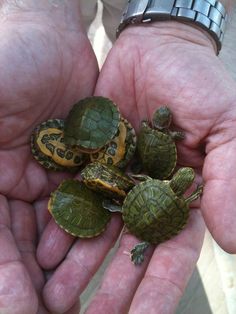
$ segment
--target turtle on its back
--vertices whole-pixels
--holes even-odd
[[[55,171],[62,171],[66,170],[72,172],[78,171],[78,170],[85,161],[86,159],[86,155],[77,150],[72,148],[68,148],[65,143],[64,136],[64,120],[60,119],[50,119],[44,122],[43,122],[34,129],[31,136],[31,150],[34,157],[44,168],[49,169]]]
[[[115,166],[103,164],[99,162],[94,162],[87,165],[81,172],[81,176],[83,181],[89,188],[98,192],[111,199],[124,200],[128,191],[134,187],[135,183],[133,179],[117,167]]]

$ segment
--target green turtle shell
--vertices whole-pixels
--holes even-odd
[[[85,159],[85,155],[80,152],[70,148],[65,145],[64,140],[64,120],[60,119],[50,119],[38,125],[33,131],[31,137],[31,150],[34,157],[41,165],[47,169],[58,171],[77,171],[82,164],[84,163]]]
[[[125,197],[127,193],[135,184],[133,180],[121,170],[115,166],[103,164],[99,162],[94,162],[87,165],[81,172],[81,176],[84,183],[90,188],[96,191],[101,193],[110,198],[120,199]]]
[[[120,120],[120,114],[118,109],[116,105],[109,99],[104,97],[98,96],[93,96],[81,100],[73,106],[65,122],[65,143],[71,146],[75,146],[82,151],[87,153],[94,152],[100,150],[104,146],[114,137],[117,132],[119,126]]]
[[[48,205],[48,209],[58,225],[67,232],[77,237],[86,238],[94,237],[100,234],[105,228],[111,217],[111,213],[103,208],[103,204],[104,197],[87,188],[84,183],[77,180],[67,179],[61,183],[57,189],[52,193]]]
[[[137,150],[143,169],[153,178],[162,179],[166,179],[171,175],[175,168],[177,160],[177,151],[175,143],[171,136],[167,133],[162,132],[151,128],[147,123],[148,122],[143,122],[141,126],[140,132],[138,136],[137,145]]]
[[[101,149],[98,152],[90,154],[90,158],[91,162],[100,161],[98,162],[103,163],[109,165],[114,165],[120,168],[124,168],[127,165],[134,155],[136,147],[136,135],[134,129],[130,123],[126,119],[122,118],[121,119],[117,133],[111,141]]]
[[[130,232],[143,241],[146,241],[153,244],[158,244],[176,235],[183,229],[187,222],[189,215],[189,207],[183,197],[177,197],[171,188],[170,189],[169,181],[162,181],[155,179],[142,182],[138,184],[127,194],[122,207],[122,214],[124,222]]]

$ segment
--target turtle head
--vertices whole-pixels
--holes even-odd
[[[183,167],[178,170],[170,181],[170,186],[177,196],[182,196],[185,192],[192,184],[194,180],[195,176],[195,173],[193,169],[189,167]]]
[[[154,128],[159,130],[168,129],[171,123],[172,117],[172,115],[170,109],[166,106],[161,106],[161,107],[157,109],[154,113],[153,118],[153,126]]]

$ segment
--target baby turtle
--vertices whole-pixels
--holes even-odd
[[[47,121],[42,123],[35,128],[32,133],[31,138],[31,150],[34,157],[39,163],[47,169],[58,171],[63,171],[67,170],[72,171],[76,171],[84,163],[85,159],[85,155],[78,151],[69,148],[65,145],[64,140],[64,120],[58,119],[51,119]]]
[[[99,96],[93,96],[81,100],[73,106],[65,122],[65,143],[73,147],[76,146],[80,151],[88,153],[95,152],[99,150],[109,142],[116,135],[120,122],[120,114],[117,107],[110,99]]]
[[[147,121],[142,121],[140,132],[138,136],[137,145],[137,150],[143,170],[147,172],[152,178],[163,179],[169,178],[173,172],[175,168],[177,160],[177,153],[176,146],[174,140],[182,140],[184,137],[184,133],[180,132],[170,131],[169,128],[172,119],[172,115],[169,108],[166,106],[162,106],[156,110],[153,116],[152,127],[150,127]]]
[[[195,175],[193,169],[188,167],[184,167],[179,169],[170,181],[164,180],[153,179],[147,176],[140,175],[135,177],[145,180],[136,185],[132,189],[127,195],[121,208],[109,201],[104,201],[104,207],[112,211],[121,211],[124,223],[128,230],[137,237],[144,242],[138,244],[131,250],[131,260],[136,264],[141,264],[144,259],[144,250],[148,247],[149,243],[154,244],[158,244],[171,238],[179,233],[187,223],[189,215],[189,207],[190,203],[198,198],[202,193],[204,187],[200,186],[188,197],[182,196],[194,181]]]
[[[89,164],[82,170],[81,175],[84,183],[90,188],[96,191],[101,192],[106,196],[110,198],[119,199],[124,199],[127,193],[135,184],[134,180],[124,173],[118,168],[115,166],[106,165],[99,162],[95,162]]]
[[[85,184],[77,180],[67,179],[61,183],[57,189],[52,193],[48,205],[48,209],[58,225],[67,232],[77,237],[86,238],[94,237],[100,234],[105,228],[111,217],[111,214],[107,210],[103,208],[103,203],[104,197],[94,192],[86,187]]]
[[[114,138],[110,142],[97,152],[90,154],[90,158],[91,162],[100,161],[98,162],[103,163],[109,165],[114,165],[120,168],[125,168],[134,155],[136,147],[136,135],[134,129],[130,123],[126,119],[122,118],[121,119],[118,130]]]

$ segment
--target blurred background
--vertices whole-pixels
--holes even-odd
[[[232,255],[228,254],[221,249],[212,238],[208,231],[206,232],[203,248],[197,266],[187,287],[186,292],[181,301],[178,308],[177,313],[182,314],[236,314],[236,255]],[[88,31],[88,35],[97,57],[100,69],[112,45],[105,32],[102,22],[102,14],[103,8],[102,3],[98,1],[97,11],[96,16]],[[236,3],[234,3],[234,8],[233,13],[229,20],[228,27],[225,36],[222,50],[219,57],[223,62],[236,81]],[[115,246],[110,252],[106,259],[84,292],[81,297],[81,313],[84,313],[87,306],[90,300],[95,293],[106,267],[116,248]],[[103,313],[106,314],[113,314],[111,313]]]

